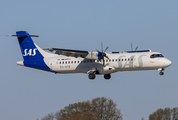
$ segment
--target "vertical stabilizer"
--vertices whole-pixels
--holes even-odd
[[[39,51],[35,45],[31,38],[32,34],[31,36],[27,33],[29,32],[23,31],[20,31],[16,32],[17,36],[20,46],[23,58],[24,58],[24,62],[26,60],[30,60],[41,59],[45,57],[39,52]]]

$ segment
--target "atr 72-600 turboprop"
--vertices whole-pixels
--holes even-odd
[[[120,71],[126,71],[149,70],[156,70],[160,71],[160,75],[161,75],[165,74],[163,72],[165,68],[171,65],[171,61],[164,57],[161,53],[157,52],[151,52],[151,50],[131,51],[121,52],[117,52],[105,53],[108,48],[108,46],[103,52],[103,48],[101,52],[97,50],[95,51],[91,51],[71,50],[67,49],[51,48],[46,48],[42,49],[34,43],[31,37],[39,37],[36,35],[30,35],[25,31],[19,31],[14,35],[7,35],[10,36],[16,36],[18,39],[20,46],[22,54],[24,60],[22,61],[18,61],[17,64],[23,66],[34,68],[51,72],[56,73],[84,73],[88,74],[89,79],[95,79],[95,76],[101,74],[99,75],[104,75],[105,80],[106,79],[110,79],[111,77],[111,73],[114,73]],[[44,50],[48,50],[51,52],[55,52],[55,54],[44,51]]]

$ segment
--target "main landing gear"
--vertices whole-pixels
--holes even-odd
[[[89,79],[93,80],[94,78],[95,80],[95,76],[96,77],[94,73],[92,73],[88,75]]]
[[[108,80],[109,78],[110,80],[111,76],[110,74],[106,74],[105,73],[104,78]]]
[[[88,76],[90,80],[91,80],[95,79],[96,75],[94,73],[90,73]],[[111,78],[111,75],[109,74],[105,74],[104,77],[107,81],[108,80]]]

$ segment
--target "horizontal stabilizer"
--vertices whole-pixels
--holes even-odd
[[[17,37],[27,37],[29,35],[7,35],[5,36]],[[30,35],[30,37],[40,37],[37,35]]]

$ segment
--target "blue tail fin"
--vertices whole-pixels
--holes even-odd
[[[45,57],[39,52],[39,51],[34,43],[31,38],[32,34],[31,37],[28,32],[24,31],[17,31],[16,33],[17,35],[21,50],[24,61],[27,60],[32,60],[41,59]]]

